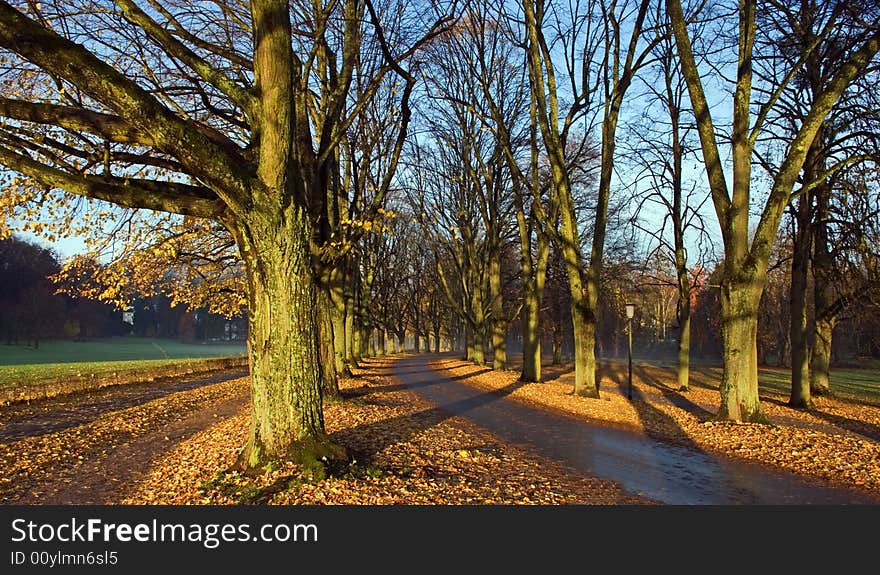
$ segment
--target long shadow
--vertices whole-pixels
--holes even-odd
[[[857,420],[826,412],[818,408],[812,408],[809,413],[841,429],[855,433],[876,441],[880,441],[880,425],[873,424],[863,421]],[[762,401],[785,407],[789,407],[787,401],[769,397],[762,397]]]
[[[638,375],[639,379],[645,384],[660,391],[661,394],[671,403],[675,406],[688,412],[692,413],[699,418],[704,419],[710,419],[715,415],[712,412],[692,401],[680,392],[671,389],[662,383],[662,381],[642,366],[634,366],[634,375]]]
[[[453,381],[459,381],[473,377],[483,374],[488,373],[494,371],[490,368],[482,368],[476,371],[455,376],[453,375],[446,375],[444,374],[443,378]],[[438,368],[440,369],[431,368],[440,373],[447,371],[449,371],[449,368]],[[395,372],[402,374],[407,372]],[[416,373],[422,373],[421,371]]]
[[[639,418],[644,425],[645,434],[655,440],[665,442],[674,441],[675,443],[701,453],[704,451],[697,443],[692,440],[676,420],[661,410],[655,407],[648,402],[641,390],[634,386],[631,391],[633,397],[631,404],[636,411]],[[629,386],[628,379],[619,371],[608,368],[602,372],[603,379],[608,378],[617,385],[622,397],[626,397]],[[661,429],[671,428],[677,432],[671,438],[668,434],[651,431],[658,421]],[[651,378],[649,382],[643,379],[648,385],[659,388],[663,392],[669,392],[656,378]],[[709,413],[691,402],[684,400],[694,408]],[[638,375],[642,378],[647,374],[642,373]],[[634,369],[634,376],[637,374],[636,369]]]
[[[555,365],[548,366],[542,366],[541,370],[542,372],[542,381],[547,381],[559,378],[565,375],[573,373],[575,370],[573,364]]]
[[[247,376],[249,370],[238,370],[233,372],[225,372],[206,377],[198,377],[169,382],[132,383],[70,394],[62,396],[7,406],[0,410],[0,444],[9,443],[30,437],[45,435],[92,422],[105,413],[137,406],[168,395]]]
[[[361,460],[366,460],[389,446],[402,441],[407,441],[416,435],[447,420],[492,402],[498,401],[523,385],[517,381],[499,389],[486,392],[447,404],[412,413],[361,425],[331,434],[337,440],[344,444],[352,444],[350,437],[366,436],[375,439],[369,446],[362,449],[356,449],[356,457]],[[444,382],[440,380],[431,380],[409,385],[378,386],[369,388],[368,393],[398,389],[410,389],[435,385]]]
[[[377,377],[361,376],[361,378],[370,383],[369,387],[365,387],[342,390],[341,393],[344,398],[355,398],[364,397],[379,392],[392,392],[401,391],[407,389],[416,389],[438,385],[439,381],[413,383],[412,384],[388,383]]]

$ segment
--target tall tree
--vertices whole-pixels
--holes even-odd
[[[844,63],[812,101],[808,112],[797,127],[760,208],[760,217],[754,229],[750,228],[750,211],[753,207],[752,166],[756,140],[765,128],[768,113],[778,101],[780,92],[800,70],[811,51],[804,52],[782,78],[778,85],[767,90],[768,98],[757,104],[753,97],[753,68],[758,0],[739,0],[731,14],[737,20],[735,76],[731,115],[732,186],[729,187],[717,130],[701,71],[693,49],[686,16],[680,0],[667,0],[666,4],[691,102],[695,113],[708,180],[723,239],[724,258],[721,288],[723,347],[723,372],[720,387],[721,402],[718,417],[723,420],[766,422],[758,396],[757,315],[773,244],[785,209],[791,199],[795,183],[804,166],[808,152],[825,119],[847,87],[869,67],[880,46],[880,29],[875,22],[855,22],[862,37],[852,50],[840,56]],[[837,21],[836,16],[826,22],[812,47],[824,40]]]
[[[416,80],[401,67],[416,45],[401,41],[393,53],[372,1],[302,2],[255,0],[246,4],[213,2],[196,4],[150,1],[147,9],[130,0],[112,3],[48,4],[0,2],[0,43],[9,58],[1,113],[6,119],[0,140],[0,163],[32,180],[37,190],[58,190],[118,204],[215,220],[233,236],[245,267],[252,391],[252,415],[248,441],[240,456],[241,465],[253,468],[289,454],[309,466],[340,453],[324,433],[321,390],[326,360],[322,364],[321,299],[313,265],[341,136],[376,90],[363,90],[353,102],[351,89],[364,37],[374,38],[386,61],[380,72],[365,81],[376,87],[390,74],[404,82],[401,116],[407,119],[406,98]],[[431,17],[432,8],[419,5],[422,16]]]
[[[645,184],[644,190],[637,190],[638,203],[633,215],[635,227],[649,238],[653,246],[648,258],[659,256],[666,258],[674,270],[674,284],[677,292],[676,310],[677,340],[677,380],[679,390],[689,390],[690,342],[692,297],[697,279],[690,269],[696,264],[703,264],[710,256],[711,246],[702,209],[710,199],[704,189],[689,179],[684,162],[695,154],[693,122],[688,115],[686,87],[664,11],[655,16],[660,19],[654,33],[659,35],[654,51],[653,74],[642,77],[645,93],[645,107],[638,124],[632,127],[628,147],[633,153],[629,156],[639,173],[638,181]],[[663,277],[652,277],[649,282],[663,284]],[[655,220],[661,218],[659,226]],[[643,211],[649,215],[643,218]]]
[[[524,32],[530,83],[537,110],[537,120],[552,176],[552,190],[558,197],[560,223],[556,240],[563,255],[570,285],[572,318],[575,346],[575,371],[574,394],[587,397],[599,397],[595,350],[599,290],[615,155],[617,127],[624,98],[636,73],[650,54],[651,42],[642,42],[643,29],[651,2],[647,0],[617,2],[601,0],[584,6],[579,2],[570,3],[568,9],[544,0],[522,0]],[[592,228],[592,242],[588,258],[582,253],[567,152],[568,136],[574,125],[583,119],[586,113],[596,117],[601,134],[598,191]],[[565,77],[559,77],[554,51],[558,45]],[[564,97],[572,101],[566,113],[561,105]]]
[[[771,174],[775,174],[780,158],[777,150],[790,140],[794,131],[808,112],[815,95],[819,94],[845,62],[843,56],[862,40],[858,20],[871,12],[871,6],[857,0],[842,2],[818,2],[811,0],[791,0],[764,7],[759,12],[758,56],[756,60],[756,75],[762,79],[755,89],[760,92],[763,86],[779,86],[780,77],[793,67],[799,58],[805,57],[795,77],[781,92],[778,105],[767,115],[768,129],[759,140],[758,152],[761,165]],[[809,313],[808,290],[813,244],[817,234],[817,227],[826,225],[815,218],[818,204],[824,204],[838,173],[877,157],[877,112],[871,100],[876,100],[876,72],[865,71],[842,95],[823,123],[808,151],[790,210],[794,225],[792,238],[789,341],[791,345],[791,390],[789,405],[808,409],[812,405],[809,342],[812,336],[814,316]],[[830,19],[837,19],[833,29],[828,32],[821,30]],[[816,260],[821,265],[825,261],[820,255]],[[821,269],[815,277],[826,275]],[[818,245],[820,252],[828,247]]]

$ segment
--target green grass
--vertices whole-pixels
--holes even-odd
[[[836,396],[856,401],[880,405],[880,361],[869,359],[859,359],[850,362],[844,366],[832,367],[830,377],[831,392]],[[768,366],[759,366],[759,387],[769,392],[787,395],[791,389],[791,373],[789,368],[780,368]],[[691,384],[702,385],[708,387],[717,388],[721,379],[722,369],[719,361],[691,360]],[[636,356],[634,360],[636,365],[655,366],[668,372],[668,383],[673,381],[676,362],[673,360],[641,357]],[[618,365],[625,365],[626,359],[615,358],[604,361]]]
[[[863,398],[872,400],[876,402],[880,401],[880,370],[873,368],[856,369],[852,368],[831,368],[830,383],[832,393],[853,398]],[[781,393],[789,393],[791,388],[791,374],[789,369],[762,367],[759,371],[759,385]]]
[[[159,369],[163,367],[191,363],[204,358],[243,356],[247,353],[244,344],[185,344],[172,340],[149,338],[115,338],[83,342],[67,341],[47,341],[41,343],[38,350],[22,345],[0,345],[0,388],[15,384],[32,383],[69,377],[96,376],[145,369]]]

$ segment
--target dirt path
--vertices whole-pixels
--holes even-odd
[[[249,382],[240,371],[175,382],[150,390],[140,385],[75,395],[59,400],[53,399],[4,409],[0,448],[0,503],[25,504],[117,504],[148,470],[152,461],[196,433],[245,409],[249,401]]]

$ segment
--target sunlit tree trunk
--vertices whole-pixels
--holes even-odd
[[[678,389],[681,391],[688,391],[689,386],[690,345],[691,333],[691,306],[689,297],[685,298],[680,293],[678,302],[679,330],[677,356],[677,375]]]
[[[735,282],[727,278],[722,282],[721,295],[722,312],[723,362],[724,367],[720,389],[721,401],[718,418],[722,420],[761,422],[767,421],[760,406],[758,384],[757,319],[761,288],[752,278],[747,278],[743,281]],[[732,278],[736,278],[735,273],[727,273]]]
[[[501,281],[501,262],[500,249],[496,242],[490,257],[489,268],[489,295],[491,302],[491,345],[493,353],[493,370],[507,370],[506,333],[507,321],[504,315],[504,305]]]
[[[248,337],[252,394],[252,415],[247,444],[240,456],[240,461],[248,468],[258,467],[272,460],[287,456],[292,448],[315,451],[305,457],[317,461],[321,455],[310,442],[323,436],[322,391],[322,367],[318,344],[319,336],[318,298],[308,255],[311,232],[308,218],[301,209],[291,206],[282,222],[281,213],[255,213],[253,224],[236,231],[247,274],[249,325]],[[279,237],[287,238],[281,246],[274,240]],[[306,440],[306,444],[295,448],[297,440]]]

